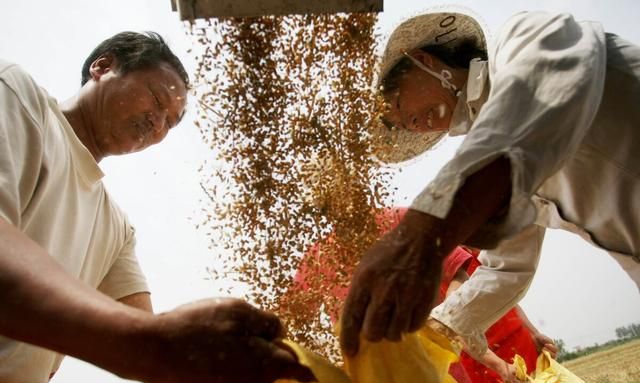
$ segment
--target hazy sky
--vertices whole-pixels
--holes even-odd
[[[211,156],[193,124],[193,99],[192,108],[178,129],[173,130],[165,142],[142,153],[104,160],[100,165],[107,175],[105,179],[108,188],[136,226],[138,237],[137,252],[153,292],[152,298],[156,310],[164,311],[191,300],[211,296],[224,283],[207,280],[206,267],[216,267],[216,255],[210,252],[205,232],[196,230],[192,219],[202,206],[198,169],[204,160]],[[0,58],[21,64],[54,97],[63,100],[73,95],[79,87],[81,65],[88,54],[100,41],[122,30],[154,30],[165,36],[174,50],[190,69],[194,66],[187,53],[190,43],[176,14],[171,12],[170,0],[114,0],[99,2],[80,0],[41,1],[31,0],[0,0]],[[533,323],[549,336],[565,340],[569,347],[584,346],[614,338],[616,327],[640,321],[640,295],[634,284],[606,254],[593,248],[571,234],[549,230],[546,236],[540,267],[532,286],[522,304]],[[588,1],[584,0],[567,1],[467,0],[454,3],[468,7],[480,15],[493,35],[510,14],[525,10],[569,11],[578,18],[602,21],[606,29],[636,43],[640,43],[640,31],[637,19],[640,3],[635,0]],[[407,205],[452,154],[460,140],[449,139],[426,157],[406,168],[394,179],[400,194],[395,204]],[[94,367],[68,358],[53,382],[121,382],[118,378]],[[389,0],[380,18],[380,29],[383,34],[404,18],[441,3],[431,1]]]

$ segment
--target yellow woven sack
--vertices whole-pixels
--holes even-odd
[[[523,358],[518,355],[514,356],[514,366],[516,370],[516,376],[519,380],[528,381],[531,383],[585,383],[584,381],[552,358],[547,351],[543,351],[539,356],[536,362],[536,370],[532,376],[527,375],[526,364]]]
[[[448,339],[430,328],[426,327],[415,333],[404,335],[400,342],[393,342],[383,341],[374,343],[362,340],[358,354],[353,358],[345,358],[345,364],[346,374],[319,356],[290,341],[284,341],[297,355],[300,363],[310,368],[320,383],[409,383],[414,382],[437,383],[455,383],[454,379],[448,373],[449,366],[458,359],[460,349],[453,345]],[[293,382],[281,379],[278,383]]]
[[[426,326],[416,333],[420,339],[423,347],[428,356],[428,360],[432,362],[438,373],[439,378],[438,382],[447,383],[457,383],[455,379],[449,374],[449,369],[450,365],[458,361],[462,348],[461,344],[457,342],[453,342],[445,336],[428,327]]]

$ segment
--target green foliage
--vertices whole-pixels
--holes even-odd
[[[604,350],[626,343],[632,340],[640,338],[640,323],[630,325],[617,328],[615,331],[617,339],[609,341],[601,345],[597,343],[591,346],[577,349],[573,351],[567,351],[565,343],[562,339],[554,340],[559,350],[557,358],[558,362],[563,362]]]
[[[628,339],[639,338],[640,336],[640,323],[636,323],[628,326],[624,326],[622,327],[616,328],[615,332],[618,339]]]

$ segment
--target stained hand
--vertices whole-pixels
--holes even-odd
[[[378,341],[382,339],[398,341],[403,333],[415,331],[422,326],[431,309],[439,287],[442,264],[442,255],[439,250],[438,239],[427,236],[424,221],[424,214],[409,210],[398,226],[386,235],[366,253],[355,271],[341,322],[341,346],[350,357],[358,352],[360,332],[369,341]]]
[[[300,381],[313,381],[314,377],[306,367],[300,365],[289,349],[281,345],[278,341],[284,334],[282,324],[275,315],[257,309],[242,301],[234,299],[212,299],[183,306],[160,316],[156,334],[160,334],[161,343],[158,351],[165,362],[156,367],[161,373],[162,378],[157,382],[245,382],[249,383],[270,382],[280,378],[296,379]]]

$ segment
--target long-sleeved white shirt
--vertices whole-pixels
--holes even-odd
[[[414,201],[411,208],[442,218],[448,214],[456,193],[467,177],[500,156],[506,156],[511,162],[512,195],[508,213],[500,222],[489,224],[482,228],[482,247],[492,249],[481,254],[482,265],[463,286],[432,311],[432,316],[465,338],[472,354],[481,355],[486,349],[485,330],[513,306],[526,292],[536,270],[545,228],[560,228],[575,233],[611,254],[640,286],[640,154],[640,106],[640,49],[618,37],[604,32],[600,24],[595,22],[576,22],[569,14],[519,13],[508,21],[499,34],[487,62],[472,61],[466,88],[455,111],[450,134],[467,134],[454,157]]]

